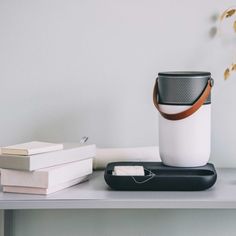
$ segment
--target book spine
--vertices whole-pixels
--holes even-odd
[[[12,186],[3,186],[3,192],[19,193],[30,194],[40,194],[44,195],[56,192],[63,189],[70,187],[88,180],[89,176],[90,175],[87,175],[82,177],[63,183],[59,185],[52,186],[51,188],[40,188],[30,187]]]
[[[35,158],[30,158],[29,161],[30,171],[31,171],[57,165],[64,164],[68,163],[82,160],[95,157],[96,153],[96,146],[94,145],[87,145],[89,146],[84,146],[76,148],[68,149],[63,150],[39,155],[33,157]]]
[[[0,168],[14,169],[19,170],[29,170],[30,168],[30,164],[28,158],[29,157],[20,157],[20,158],[17,156],[0,156]]]
[[[74,163],[65,164],[53,167],[30,172],[26,171],[12,170],[6,169],[2,169],[2,173],[1,184],[4,186],[14,186],[31,187],[44,188],[48,188],[55,185],[78,178],[82,176],[87,175],[92,173],[92,158],[81,161],[73,162]]]
[[[83,146],[70,148],[57,151],[48,152],[46,153],[36,154],[31,156],[27,156],[2,155],[0,157],[0,168],[12,169],[19,170],[32,171],[53,166],[69,163],[95,157],[96,153],[96,146],[94,145],[86,145],[88,146]]]
[[[23,171],[6,169],[2,169],[1,174],[1,185],[6,186],[4,185],[15,186],[35,187],[47,187],[48,183],[48,173],[43,171],[41,171],[35,172],[37,171],[31,172]]]

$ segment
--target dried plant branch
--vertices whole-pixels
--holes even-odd
[[[229,78],[230,74],[230,69],[228,67],[224,72],[224,80],[227,80]]]
[[[236,64],[232,64],[231,67],[231,71],[236,71]]]
[[[221,22],[225,19],[231,17],[236,14],[236,9],[231,7],[231,8],[226,9],[221,15],[220,18],[220,22]],[[225,69],[224,74],[224,80],[226,80],[230,77],[231,73],[232,72],[236,72],[236,64],[232,63],[233,64],[229,67]],[[236,19],[233,24],[233,27],[235,33],[236,31]]]
[[[236,31],[236,21],[235,20],[233,26],[235,33]]]
[[[234,9],[230,9],[232,10],[227,11],[226,18],[230,17],[235,14],[236,10]]]
[[[224,18],[229,18],[230,17],[236,13],[236,9],[232,8],[234,9],[230,8],[226,10],[225,10],[220,17],[221,22]]]

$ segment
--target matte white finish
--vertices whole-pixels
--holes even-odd
[[[211,106],[210,104],[204,105],[196,112],[187,118],[176,121],[168,120],[164,118],[159,114],[159,144],[160,156],[164,164],[171,166],[184,167],[191,167],[202,166],[206,164],[209,160],[210,156],[211,140]],[[177,113],[186,110],[190,106],[166,105],[159,105],[162,111],[170,114]]]
[[[215,185],[210,189],[205,191],[189,192],[177,192],[139,191],[114,191],[109,189],[104,180],[103,173],[102,171],[97,171],[93,173],[92,177],[89,181],[47,196],[36,196],[32,195],[0,193],[0,209],[158,209],[162,208],[167,209],[236,209],[236,187],[235,183],[236,177],[236,169],[218,169],[218,179]]]

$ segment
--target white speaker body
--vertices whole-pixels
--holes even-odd
[[[163,118],[159,113],[159,144],[160,156],[162,161],[165,165],[179,167],[194,167],[206,165],[209,160],[211,147],[211,104],[204,104],[200,109],[190,116],[184,119],[174,121]],[[187,105],[183,106],[177,105],[161,105],[160,103],[160,107],[163,112],[171,114],[177,113],[185,110],[191,106]]]
[[[197,167],[206,165],[209,161],[211,148],[211,89],[213,85],[213,80],[210,72],[196,71],[171,71],[169,72],[160,72],[157,77],[153,92],[153,101],[159,113],[159,146],[160,158],[165,165],[176,167]]]

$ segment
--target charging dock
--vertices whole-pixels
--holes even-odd
[[[215,184],[217,178],[217,174],[213,164],[208,163],[207,165],[199,167],[188,168],[176,167],[165,166],[160,162],[113,162],[108,164],[105,170],[104,177],[106,182],[111,188],[115,190],[138,191],[198,191],[207,189],[211,187]],[[143,166],[145,170],[145,176],[117,176],[112,174],[115,166]]]

